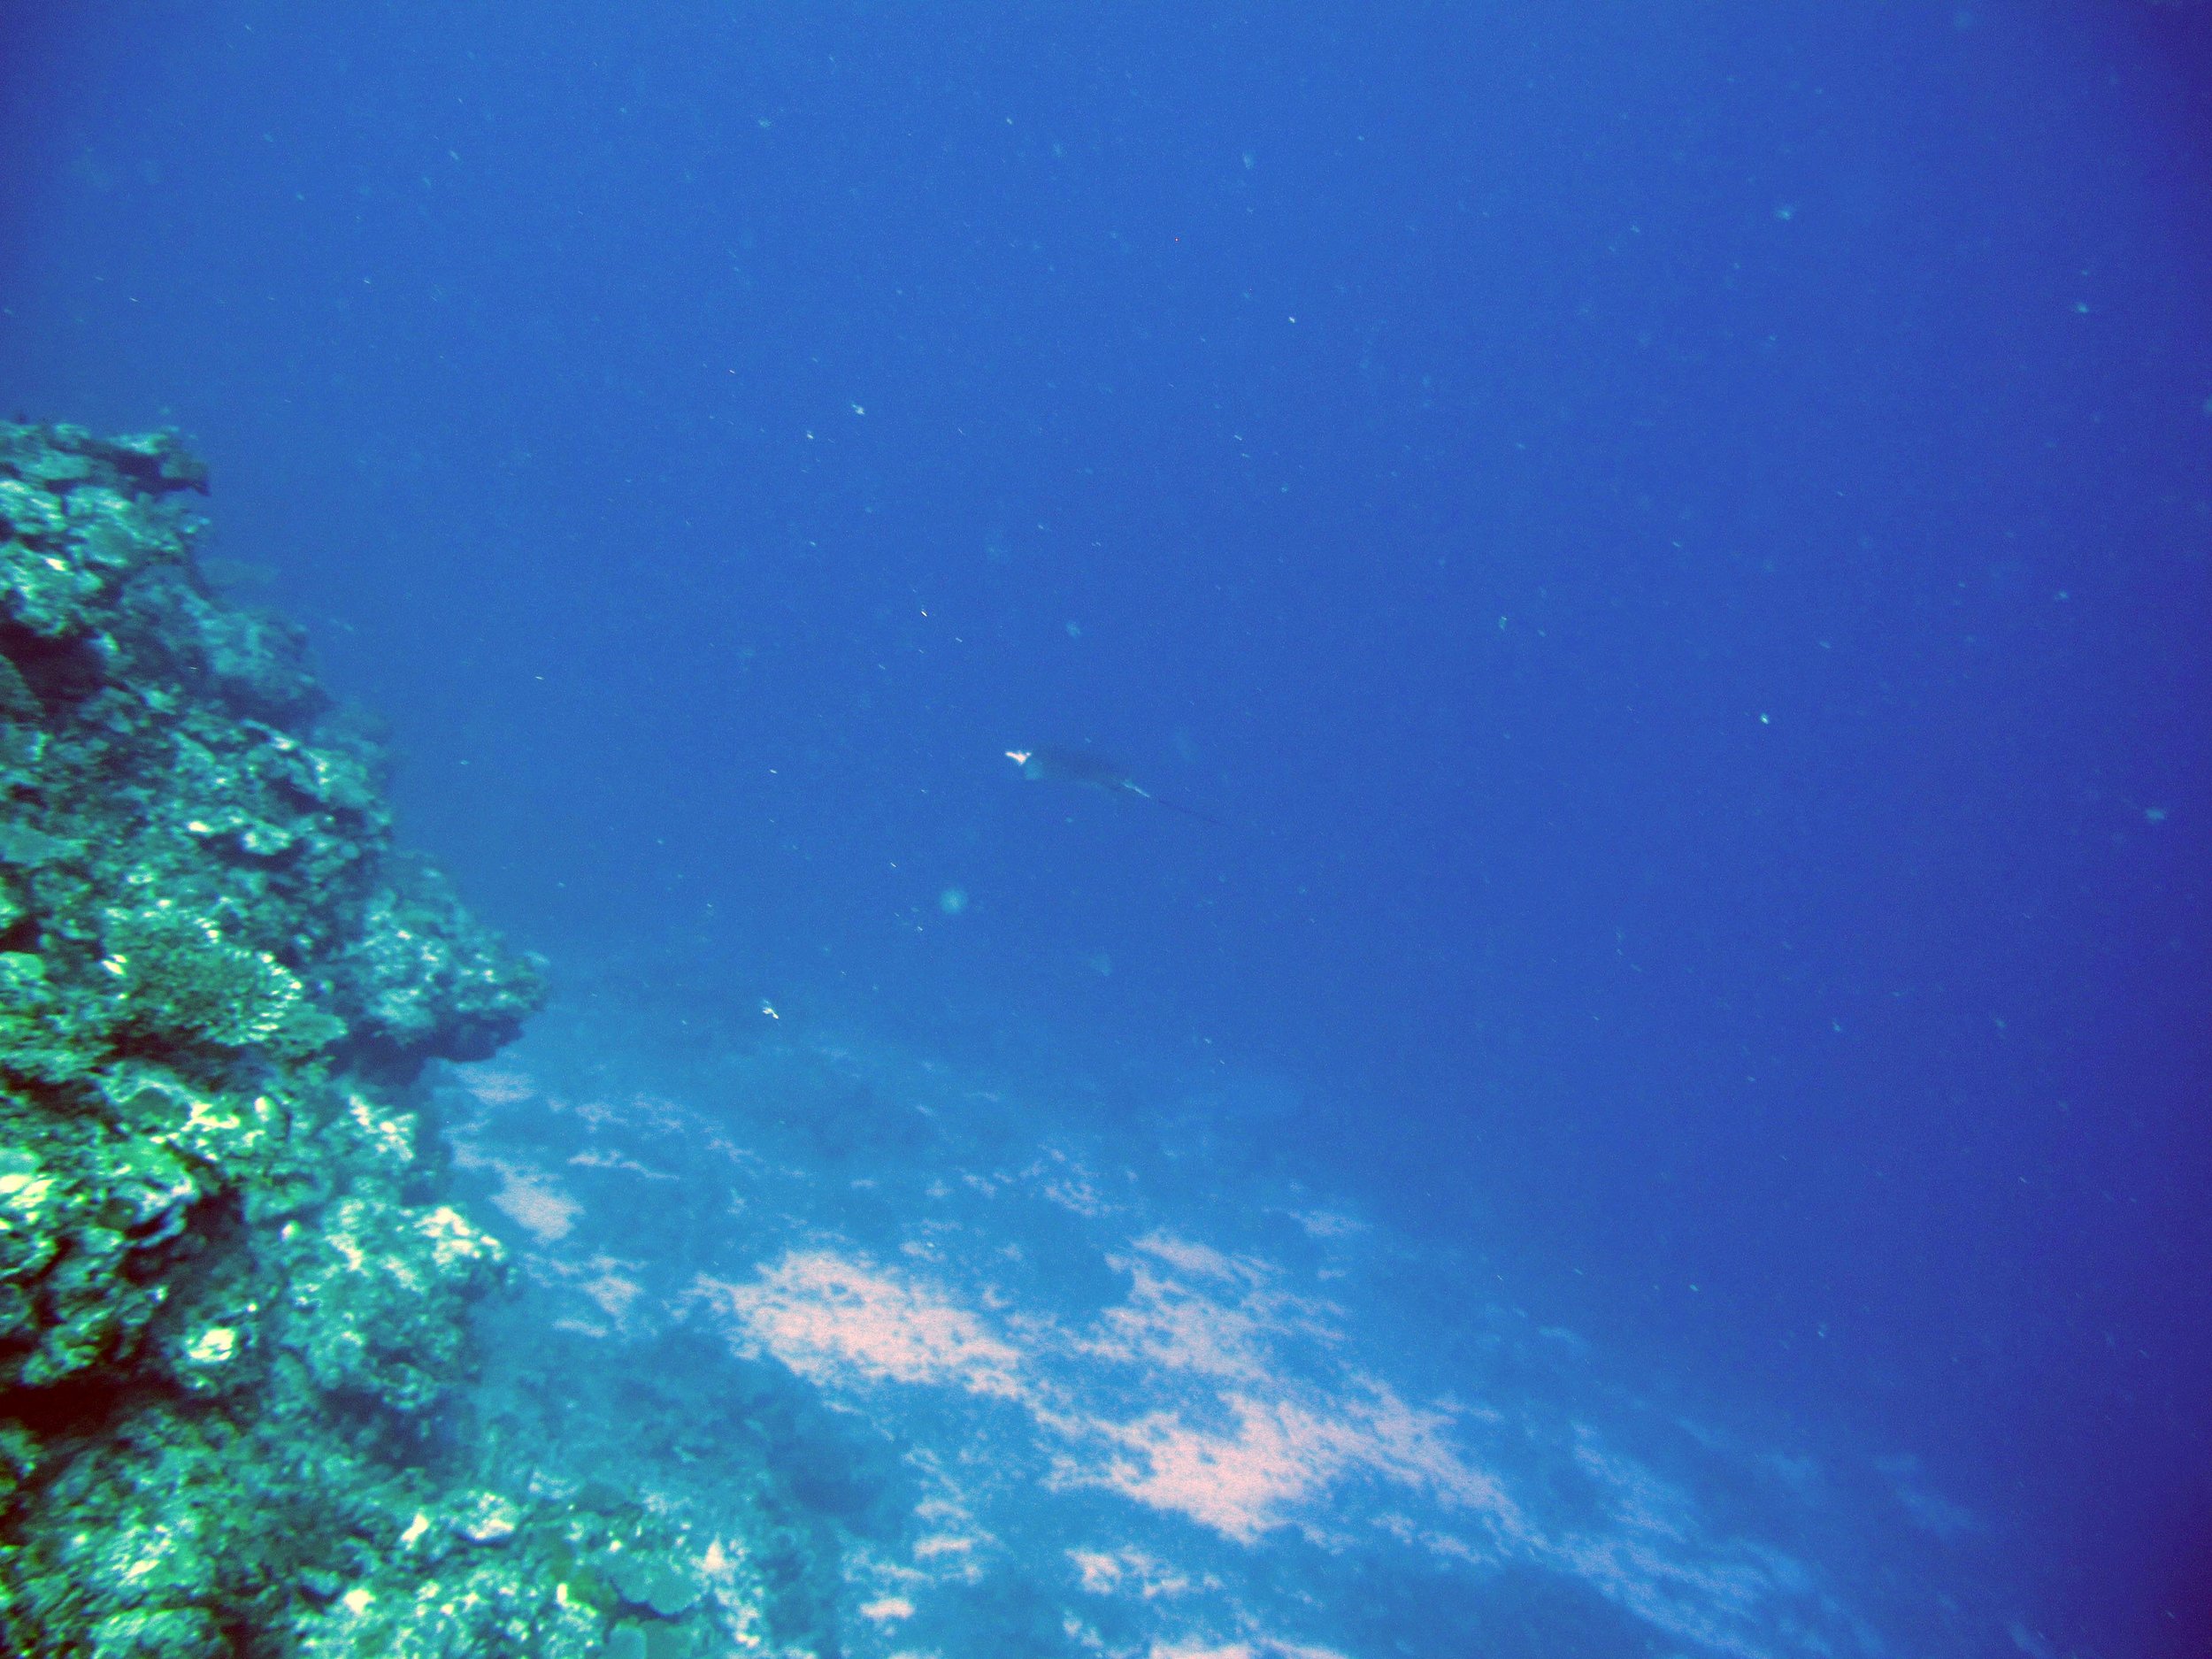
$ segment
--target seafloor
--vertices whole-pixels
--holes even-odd
[[[1265,1087],[966,1071],[866,1036],[670,1003],[662,972],[565,972],[555,1004],[513,1050],[449,1074],[441,1108],[471,1210],[499,1217],[529,1291],[496,1322],[484,1409],[528,1439],[561,1422],[603,1443],[613,1469],[703,1506],[764,1458],[816,1520],[825,1562],[810,1617],[852,1655],[1107,1654],[1155,1659],[1356,1659],[1360,1655],[1854,1655],[1982,1652],[2007,1638],[1986,1601],[1958,1587],[1978,1521],[1928,1488],[1912,1458],[1811,1445],[1628,1366],[1515,1305],[1504,1271],[1476,1255],[1425,1247],[1290,1179],[1266,1156]]]
[[[1977,1526],[1897,1458],[1809,1446],[1644,1377],[1517,1308],[1501,1268],[1414,1242],[1291,1179],[1262,1155],[1271,1127],[1202,1087],[982,1075],[852,1033],[697,1017],[670,977],[564,961],[541,1017],[543,972],[474,924],[432,868],[394,849],[376,744],[317,688],[295,628],[229,602],[194,559],[202,470],[171,434],[105,442],[70,427],[0,428],[0,1640],[39,1659],[272,1657],[1101,1655],[1130,1659],[1355,1659],[1366,1655],[1836,1655],[1978,1649],[1999,1624],[1944,1583],[1946,1550]]]

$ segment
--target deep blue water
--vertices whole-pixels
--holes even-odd
[[[407,825],[487,915],[573,973],[613,958],[702,1018],[864,1032],[953,1065],[1213,1091],[1191,1133],[1334,1190],[1425,1247],[1483,1252],[1540,1322],[1598,1340],[1624,1370],[1729,1407],[1760,1435],[1896,1449],[1973,1520],[1970,1601],[2019,1609],[1953,1636],[1957,1652],[2200,1653],[2212,1640],[2212,19],[2155,4],[1702,6],[731,4],[291,6],[221,0],[0,13],[0,404],[107,429],[180,424],[213,464],[214,553],[273,569],[266,598],[308,622],[332,680],[389,718]],[[1133,799],[1023,782],[1005,750],[1092,744],[1213,825]]]

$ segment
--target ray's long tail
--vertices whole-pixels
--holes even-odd
[[[1154,795],[1133,783],[1123,785],[1126,792],[1167,810],[1179,813],[1215,827],[1225,830],[1229,827],[1225,822],[1197,809],[1179,802]]]

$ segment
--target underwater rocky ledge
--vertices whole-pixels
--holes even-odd
[[[206,472],[172,433],[105,440],[69,426],[0,425],[0,1648],[27,1655],[196,1659],[203,1655],[650,1657],[781,1650],[755,1534],[563,1460],[558,1443],[518,1444],[474,1415],[472,1306],[507,1277],[503,1246],[444,1196],[428,1063],[484,1058],[513,1037],[542,999],[541,971],[473,920],[432,866],[396,849],[380,751],[361,720],[319,691],[294,625],[229,602],[194,557]]]

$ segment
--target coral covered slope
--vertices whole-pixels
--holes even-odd
[[[205,474],[171,434],[107,442],[69,426],[0,426],[0,1649],[36,1655],[680,1654],[725,1651],[747,1634],[748,1595],[725,1550],[632,1503],[568,1504],[558,1481],[503,1482],[472,1448],[456,1392],[469,1374],[468,1302],[503,1277],[503,1247],[442,1198],[413,1085],[428,1060],[484,1057],[516,1033],[541,998],[540,972],[471,919],[434,871],[395,850],[376,748],[319,691],[292,626],[229,603],[198,570],[188,499]]]

